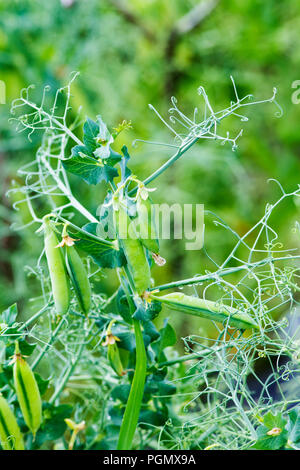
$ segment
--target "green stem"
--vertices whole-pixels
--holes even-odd
[[[130,450],[132,447],[132,443],[138,421],[144,390],[146,374],[146,368],[147,364],[145,346],[139,321],[133,320],[136,342],[136,366],[132,384],[128,400],[122,422],[117,449],[120,450]]]
[[[72,227],[79,232],[89,236],[91,238],[95,240],[96,241],[101,242],[101,243],[110,247],[118,251],[117,246],[116,248],[116,243],[113,242],[102,238],[90,233],[64,218],[60,215],[59,214],[55,214],[55,216],[61,220],[62,222],[66,223]]]
[[[199,140],[199,137],[195,137],[190,140],[186,144],[179,148],[177,152],[159,168],[147,178],[142,182],[146,185],[150,184],[154,179],[155,179],[159,176],[165,171],[174,163],[191,147]],[[137,185],[136,187],[132,189],[129,193],[131,196],[135,194],[137,190]]]
[[[199,359],[199,357],[203,357],[198,353],[192,353],[184,356],[178,357],[171,360],[166,361],[158,364],[159,369],[161,367],[163,367],[173,365],[175,364],[184,362],[195,359]],[[206,350],[203,352],[202,350],[202,353],[206,352],[210,352],[210,350]]]
[[[51,346],[55,340],[59,332],[65,321],[65,320],[63,317],[58,324],[56,328],[51,336],[49,340],[39,354],[35,359],[31,365],[32,370],[33,369],[36,368],[39,363],[42,359]]]
[[[198,276],[182,280],[177,281],[162,285],[153,287],[148,290],[153,291],[161,291],[175,288],[181,286],[191,285],[215,279],[244,270],[246,270],[251,274],[251,269],[255,269],[257,267],[262,266],[269,263],[279,261],[291,260],[291,256],[285,256],[276,258],[269,257],[264,259],[258,262],[254,263],[244,264],[237,267],[229,268],[223,268],[215,272],[207,274],[202,276]],[[300,256],[295,255],[297,256],[293,256],[293,260],[300,258]]]
[[[50,302],[50,303],[46,305],[40,310],[20,326],[19,331],[26,329],[28,326],[36,320],[46,311],[54,304],[54,302]]]

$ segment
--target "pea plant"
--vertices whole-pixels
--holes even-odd
[[[231,145],[234,151],[242,131],[235,136],[220,133],[220,124],[230,116],[243,122],[248,120],[244,114],[249,106],[273,103],[282,114],[276,100],[276,89],[270,99],[255,101],[251,95],[240,98],[232,78],[235,98],[226,109],[215,112],[203,87],[197,90],[204,109],[203,116],[196,107],[190,118],[182,112],[173,97],[168,122],[155,108],[151,108],[173,136],[171,143],[152,142],[175,151],[170,158],[143,181],[131,172],[129,149],[120,145],[123,133],[132,125],[125,121],[110,130],[100,116],[82,121],[80,113],[70,112],[71,87],[76,73],[66,87],[58,90],[52,103],[48,103],[46,87],[39,105],[31,98],[32,88],[24,89],[11,106],[18,132],[42,134],[41,144],[34,158],[19,170],[25,185],[9,190],[10,195],[21,194],[14,205],[16,209],[26,202],[31,220],[14,229],[32,228],[42,249],[36,265],[29,270],[40,282],[41,296],[33,300],[40,308],[25,321],[20,321],[16,304],[10,307],[1,314],[0,334],[2,361],[0,376],[0,440],[3,449],[250,449],[300,448],[298,376],[299,368],[298,254],[297,248],[284,248],[272,223],[275,214],[287,200],[295,202],[300,195],[300,188],[288,193],[275,181],[281,195],[274,203],[266,205],[265,213],[245,234],[239,234],[217,215],[207,210],[206,217],[214,221],[216,229],[233,237],[232,249],[221,264],[203,247],[209,269],[203,264],[203,273],[157,286],[151,272],[153,265],[164,266],[153,210],[154,188],[148,186],[203,138]],[[200,327],[183,340],[185,353],[180,355],[176,346],[176,332],[166,318],[160,327],[157,318],[170,309],[180,315],[191,315]],[[112,285],[116,287],[109,297],[102,293],[101,286],[109,272],[114,272]],[[88,192],[89,207],[83,205],[80,191]],[[201,329],[204,321],[211,326],[211,333]],[[298,223],[292,229],[299,238]]]

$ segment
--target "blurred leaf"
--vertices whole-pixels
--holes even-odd
[[[126,404],[128,400],[129,395],[131,386],[130,384],[122,384],[117,386],[112,390],[112,391],[111,395],[113,399],[117,399],[121,401],[122,403]]]
[[[130,309],[128,303],[126,295],[123,290],[121,286],[118,290],[116,301],[117,307],[118,312],[127,323],[131,324],[132,322],[132,318],[130,313]]]
[[[173,328],[168,322],[168,320],[165,320],[164,325],[164,327],[159,331],[160,335],[160,339],[151,345],[156,354],[156,358],[158,363],[162,362],[166,360],[166,357],[164,353],[164,349],[167,347],[173,346],[176,342],[177,341],[176,334]]]
[[[286,427],[288,432],[288,438],[292,443],[300,445],[300,407],[296,407],[288,413],[288,423]]]
[[[64,433],[67,427],[64,419],[70,417],[72,413],[73,409],[71,405],[64,404],[55,406],[48,403],[43,405],[43,423],[40,429],[38,431],[34,443],[35,448],[40,447],[44,442],[49,441],[53,441],[60,438]]]
[[[142,409],[139,416],[139,423],[140,427],[145,429],[149,429],[149,425],[156,426],[163,426],[166,420],[166,416],[164,416],[162,412],[150,410],[144,410]]]
[[[35,372],[34,375],[37,382],[41,397],[42,396],[43,396],[47,389],[49,384],[49,380],[45,379],[42,378],[41,375]]]
[[[0,321],[2,322],[3,321],[6,325],[11,326],[15,321],[17,317],[18,313],[18,308],[16,303],[15,303],[2,312],[0,317],[1,319]]]

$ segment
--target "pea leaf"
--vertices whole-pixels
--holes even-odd
[[[158,301],[153,300],[150,304],[145,305],[145,303],[140,303],[137,308],[133,316],[134,318],[143,322],[146,322],[151,321],[157,317],[161,310],[161,303]]]
[[[36,373],[34,373],[35,378],[37,382],[37,383],[41,396],[43,396],[47,389],[49,384],[49,380],[46,379],[46,380],[42,378],[40,374]]]
[[[127,351],[133,352],[135,349],[135,337],[133,332],[129,331],[128,332],[128,328],[122,325],[118,324],[114,325],[113,326],[112,331],[113,335],[117,336],[120,340],[118,344],[119,347],[124,349]]]
[[[289,441],[290,441],[295,444],[300,448],[300,407],[297,407],[293,409],[288,413],[288,423],[286,427],[287,428]]]
[[[126,179],[132,174],[131,170],[127,167],[130,157],[128,150],[129,149],[125,146],[123,146],[121,150],[124,156],[121,161],[120,165],[121,171],[121,179],[120,184],[123,184]]]
[[[117,294],[116,301],[117,308],[118,312],[127,323],[131,324],[132,322],[132,318],[130,313],[130,309],[128,303],[127,298],[123,289],[120,287]]]
[[[164,425],[166,421],[166,417],[160,411],[146,410],[141,410],[139,417],[139,423],[140,427],[145,429],[149,429],[149,423],[153,426],[162,426]]]
[[[59,438],[63,435],[65,431],[67,426],[64,420],[65,418],[69,418],[72,412],[72,406],[67,404],[55,406],[48,403],[43,405],[43,415],[44,419],[41,427],[37,433],[34,443],[34,447],[38,448],[46,441],[53,441]]]
[[[156,341],[160,336],[160,334],[153,323],[150,321],[145,323],[144,323],[143,327],[144,331],[144,335],[147,335],[150,339],[149,343],[150,342]]]
[[[72,149],[72,153],[71,157],[67,160],[63,161],[63,165],[66,170],[84,179],[87,183],[95,185],[103,181],[109,182],[113,180],[118,174],[118,170],[112,167],[116,163],[115,158],[109,158],[104,161],[97,160],[96,158],[91,157],[87,154],[82,146],[77,146]]]
[[[83,137],[84,145],[87,150],[89,155],[93,154],[97,147],[97,145],[96,141],[99,130],[99,124],[88,117],[83,127],[84,136]]]
[[[166,380],[167,368],[164,368],[152,374],[149,374],[146,381],[143,399],[144,402],[148,402],[150,400],[155,396],[157,398],[162,402],[168,401],[170,395],[173,395],[176,391],[176,386],[168,381]]]
[[[116,400],[118,399],[119,400],[123,403],[126,404],[128,400],[129,395],[131,386],[130,384],[122,384],[117,386],[112,390],[111,397]]]
[[[84,133],[83,141],[85,145],[78,145],[72,148],[71,158],[63,161],[63,165],[66,170],[82,178],[89,184],[97,184],[104,180],[107,182],[111,181],[118,175],[118,171],[113,166],[122,159],[121,155],[111,149],[110,144],[114,141],[101,117],[97,115],[97,123],[88,118],[83,127]]]
[[[176,334],[172,326],[165,320],[164,325],[164,327],[159,331],[160,335],[160,339],[151,345],[156,354],[157,360],[159,362],[163,362],[167,359],[164,353],[164,349],[175,344],[177,339]]]
[[[13,304],[5,310],[2,313],[0,317],[2,322],[9,326],[11,326],[15,321],[17,317],[18,313],[18,308],[16,303]]]
[[[287,422],[280,413],[273,415],[272,412],[269,412],[264,415],[263,420],[263,424],[259,426],[256,430],[257,435],[257,439],[256,443],[251,447],[259,450],[278,450],[282,448],[286,445],[288,438],[288,432],[285,428]]]
[[[115,247],[110,244],[105,240],[97,239],[92,236],[97,236],[97,223],[90,223],[82,227],[85,233],[81,232],[77,232],[72,235],[79,241],[76,241],[76,245],[81,249],[89,254],[92,258],[95,263],[101,267],[106,268],[114,268],[119,267],[125,264],[125,258],[123,252],[119,248]]]

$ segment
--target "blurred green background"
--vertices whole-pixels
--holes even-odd
[[[247,109],[248,122],[242,123],[233,120],[221,126],[222,133],[244,128],[244,134],[235,153],[229,144],[222,146],[217,142],[203,141],[196,145],[179,161],[158,179],[153,186],[158,188],[152,197],[155,203],[203,203],[206,209],[218,214],[241,236],[264,214],[265,204],[276,200],[280,195],[279,187],[266,181],[271,178],[278,179],[287,192],[295,190],[299,181],[300,155],[300,136],[299,129],[300,105],[292,104],[292,83],[300,77],[300,3],[296,0],[267,0],[215,0],[198,2],[194,0],[50,0],[3,0],[0,5],[0,79],[6,83],[6,104],[0,105],[0,174],[1,188],[0,271],[0,309],[17,301],[21,311],[29,315],[32,308],[30,298],[40,295],[40,285],[27,267],[34,267],[42,248],[42,241],[33,233],[38,227],[32,226],[22,231],[11,231],[12,222],[19,224],[28,222],[28,213],[23,205],[18,213],[12,209],[13,200],[4,196],[14,180],[22,185],[17,169],[32,158],[42,137],[35,134],[31,143],[24,133],[18,134],[9,120],[11,101],[18,97],[21,89],[33,83],[41,93],[43,85],[50,85],[53,93],[67,82],[72,71],[80,71],[80,76],[73,85],[71,104],[75,112],[80,105],[84,114],[94,119],[98,113],[109,126],[115,126],[124,119],[132,121],[133,129],[123,134],[118,145],[126,143],[132,156],[131,169],[141,179],[145,178],[171,154],[163,148],[141,144],[134,149],[131,142],[136,138],[172,142],[167,130],[148,107],[150,102],[166,117],[172,94],[176,97],[183,110],[188,114],[202,104],[196,90],[200,85],[204,86],[215,110],[226,108],[234,97],[230,76],[234,76],[240,96],[251,93],[258,99],[270,98],[274,86],[278,88],[278,100],[285,114],[279,119],[275,117],[276,108],[270,104]],[[163,242],[162,255],[168,260],[164,268],[154,268],[155,285],[178,279],[186,278],[213,268],[202,251],[186,251],[184,241]],[[234,245],[235,240],[213,224],[213,217],[206,215],[205,248],[218,263],[222,262]],[[297,242],[292,229],[299,214],[296,202],[291,200],[277,212],[274,222],[282,242],[288,246]],[[101,201],[98,190],[72,178],[82,203],[95,211]],[[115,280],[107,273],[99,289],[110,294]],[[186,322],[181,324],[180,337],[191,333]]]

